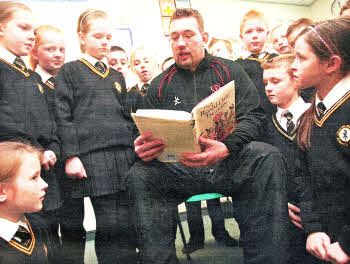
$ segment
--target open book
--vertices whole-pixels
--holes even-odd
[[[163,153],[157,158],[164,162],[177,162],[183,152],[192,153],[202,152],[197,139],[201,136],[217,140],[221,140],[234,131],[235,125],[235,91],[234,80],[227,84],[197,104],[190,113],[183,111],[151,109],[138,109],[132,116],[140,133],[148,132],[152,132],[153,138],[160,138],[166,146]]]

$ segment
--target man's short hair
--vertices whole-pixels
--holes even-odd
[[[186,17],[194,17],[197,21],[199,28],[200,33],[204,32],[204,23],[203,19],[201,15],[197,10],[190,8],[179,8],[175,10],[170,19],[170,25],[174,20]]]
[[[259,11],[255,10],[251,10],[247,12],[243,17],[240,24],[240,31],[241,35],[242,35],[244,27],[247,21],[254,19],[258,19],[262,20],[265,24],[267,29],[268,29],[268,23],[263,13]]]
[[[295,55],[291,54],[283,54],[285,55],[280,55],[268,60],[264,61],[261,65],[264,71],[265,70],[271,69],[282,68],[282,67],[286,68],[287,72],[290,75],[291,79],[293,75],[292,74],[291,66],[293,63],[295,59]]]

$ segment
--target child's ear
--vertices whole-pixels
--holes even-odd
[[[0,203],[6,201],[7,197],[7,196],[4,189],[3,184],[0,183]]]
[[[37,61],[40,59],[38,59],[37,48],[35,48],[31,50],[31,54],[33,58]]]
[[[342,59],[338,55],[334,55],[329,59],[327,67],[327,73],[331,73],[337,71],[339,69],[340,69],[342,63]]]
[[[79,39],[82,45],[85,45],[85,34],[81,32],[78,33]]]
[[[3,37],[4,33],[4,29],[5,25],[1,23],[0,24],[0,37]]]

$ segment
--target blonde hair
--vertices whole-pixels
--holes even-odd
[[[12,180],[16,176],[21,165],[23,161],[24,153],[36,155],[41,163],[43,154],[42,150],[32,145],[28,142],[23,140],[24,141],[8,141],[0,142],[0,183],[8,182]]]
[[[7,1],[0,1],[0,23],[7,23],[12,17],[15,12],[19,10],[24,10],[29,12],[33,12],[32,11],[29,7],[24,4],[19,2]]]
[[[130,61],[130,65],[133,72],[135,72],[134,68],[135,66],[135,57],[137,52],[140,51],[145,51],[149,54],[149,58],[153,63],[156,67],[157,61],[156,63],[155,55],[149,50],[144,47],[140,47],[135,49],[134,49],[132,53],[131,52]]]
[[[291,68],[290,68],[293,63],[295,59],[295,55],[291,54],[286,54],[284,55],[280,55],[262,62],[261,67],[265,70],[269,69],[282,68],[282,67],[286,68],[287,72],[290,76],[292,79],[293,75]]]
[[[254,19],[258,19],[262,20],[265,24],[267,29],[268,29],[268,23],[263,13],[259,11],[255,10],[251,10],[247,12],[243,17],[240,24],[240,34],[244,33],[243,32],[244,27],[247,21]]]
[[[79,17],[77,27],[77,33],[88,33],[90,29],[90,21],[99,18],[108,19],[107,13],[101,10],[92,9],[88,9],[82,13]],[[85,47],[80,41],[80,48],[83,53],[85,52]]]
[[[225,39],[220,39],[212,38],[212,39],[209,44],[208,47],[209,51],[216,43],[223,42],[228,50],[231,52],[233,51],[232,44],[230,43],[231,42]]]
[[[34,32],[35,38],[35,44],[33,50],[37,50],[38,48],[41,44],[42,40],[42,36],[47,32],[55,32],[59,34],[63,34],[61,30],[55,27],[48,25],[42,25],[37,28],[36,28]],[[30,53],[29,59],[29,63],[32,70],[35,71],[36,68],[38,64],[38,62]]]

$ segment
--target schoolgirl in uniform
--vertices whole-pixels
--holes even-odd
[[[43,206],[43,202],[48,185],[40,176],[43,153],[37,148],[25,143],[17,141],[5,141],[0,143],[0,263],[14,264],[21,263],[43,264],[52,263],[52,245],[50,235],[47,231],[45,224],[38,215],[29,214],[41,210]]]
[[[35,29],[34,33],[35,37],[35,44],[30,56],[30,63],[32,70],[39,74],[42,80],[42,85],[51,116],[52,122],[54,122],[56,128],[54,113],[54,90],[55,78],[60,67],[64,64],[65,56],[65,45],[63,35],[61,31],[53,26],[44,25]],[[43,173],[43,177],[50,187],[47,192],[43,210],[40,212],[48,223],[53,239],[55,239],[57,247],[55,258],[59,261],[61,245],[58,231],[60,219],[59,210],[63,203],[63,198],[61,192],[60,183],[64,175],[64,169],[58,161],[50,171],[50,173]]]
[[[323,262],[346,263],[350,261],[350,141],[350,18],[339,18],[318,23],[305,29],[297,39],[295,43],[295,50],[296,58],[292,66],[293,75],[302,87],[315,87],[316,93],[315,99],[311,108],[307,110],[299,129],[298,142],[301,148],[306,151],[306,159],[310,176],[310,202],[301,209],[302,223],[307,235],[306,249],[314,256]]]
[[[8,132],[9,136],[26,135],[39,143],[44,149],[43,165],[47,171],[56,163],[56,155],[59,151],[59,144],[55,133],[54,124],[50,116],[47,103],[43,94],[44,92],[41,82],[40,76],[27,68],[21,57],[22,56],[27,56],[33,47],[34,43],[34,19],[31,10],[25,5],[19,2],[1,1],[0,4],[0,123],[4,134]]]
[[[89,9],[82,13],[79,18],[77,30],[83,55],[80,59],[64,64],[56,77],[55,94],[55,108],[59,135],[62,142],[62,157],[65,163],[66,174],[71,178],[71,207],[66,208],[73,214],[83,214],[83,197],[90,197],[96,217],[96,227],[95,248],[99,263],[136,263],[136,254],[134,241],[135,235],[131,232],[132,226],[129,217],[129,203],[126,190],[126,175],[134,159],[132,125],[129,112],[124,108],[124,100],[126,93],[125,81],[121,73],[107,66],[106,58],[110,48],[112,36],[112,26],[105,12],[98,10]],[[65,253],[66,256],[74,254]]]

